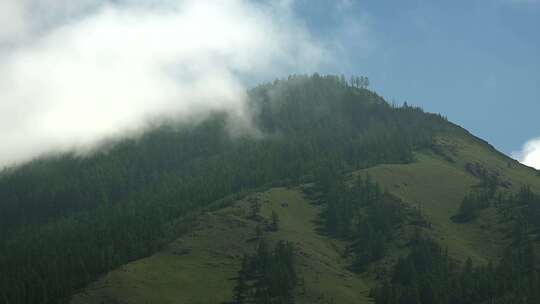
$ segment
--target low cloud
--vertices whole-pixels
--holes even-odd
[[[528,166],[533,167],[540,170],[540,137],[530,140],[524,144],[521,151],[515,152],[512,155],[522,163]]]
[[[212,111],[223,110],[237,116],[240,121],[249,121],[244,108],[246,79],[266,79],[292,72],[314,72],[325,57],[325,52],[296,18],[290,7],[290,1],[270,2],[232,0],[226,1],[106,0],[2,0],[0,7],[0,167],[26,161],[45,153],[90,146],[104,139],[145,127],[146,122],[157,117],[167,116],[182,119],[200,118]]]

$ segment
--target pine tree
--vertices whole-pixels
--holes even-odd
[[[271,216],[271,220],[270,229],[273,231],[278,231],[279,227],[279,218],[278,214],[274,211],[273,210]]]

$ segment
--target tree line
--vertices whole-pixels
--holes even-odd
[[[277,181],[295,183],[310,181],[330,163],[340,172],[362,168],[381,163],[406,163],[414,160],[413,150],[429,147],[435,134],[456,128],[438,115],[424,113],[420,108],[393,108],[374,92],[343,84],[337,76],[293,76],[292,78],[256,87],[248,92],[250,111],[253,115],[253,123],[265,136],[261,138],[228,135],[227,115],[219,112],[196,125],[185,123],[163,123],[135,139],[120,139],[92,155],[81,157],[70,153],[39,159],[19,167],[6,169],[0,175],[0,299],[7,303],[66,303],[73,291],[83,287],[100,275],[130,261],[150,255],[184,231],[189,222],[185,217],[210,206],[213,202],[229,195],[269,184]]]
[[[423,236],[416,239],[411,245],[410,253],[405,257],[400,258],[392,269],[392,276],[379,286],[373,289],[371,293],[377,304],[389,304],[406,303],[417,304],[446,303],[471,304],[475,303],[496,304],[510,303],[529,304],[540,302],[540,255],[538,251],[538,241],[540,225],[540,195],[535,194],[529,186],[523,186],[516,194],[495,191],[493,185],[482,180],[480,187],[465,197],[458,213],[460,221],[468,221],[476,218],[478,210],[487,206],[495,207],[503,226],[508,228],[505,236],[509,241],[501,260],[475,266],[470,258],[464,263],[460,263],[449,256],[447,251],[429,237]],[[474,207],[474,213],[469,213],[471,203]]]
[[[493,304],[513,303],[520,304],[531,304],[540,302],[540,288],[537,246],[533,240],[528,240],[508,247],[503,258],[497,263],[490,262],[482,265],[473,265],[471,258],[461,264],[452,259],[446,250],[429,238],[418,239],[408,255],[399,259],[393,268],[391,277],[382,284],[372,290],[371,295],[375,300],[375,304],[399,304],[403,303],[418,304],[474,304],[478,303]]]
[[[472,164],[468,162],[465,166],[465,170],[480,179],[480,183],[468,194],[463,198],[458,211],[451,219],[456,222],[469,222],[475,220],[479,215],[482,210],[492,206],[502,199],[502,192],[497,192],[497,188],[501,185],[506,185],[500,179],[498,174],[495,172],[491,172],[479,163]]]
[[[405,225],[428,228],[429,223],[418,210],[408,207],[398,198],[388,192],[383,190],[377,182],[373,181],[369,175],[357,175],[350,178],[346,178],[336,170],[327,167],[320,171],[317,177],[315,187],[304,189],[308,195],[319,194],[316,198],[324,207],[321,215],[323,227],[323,232],[333,237],[342,239],[347,241],[346,256],[352,257],[350,267],[353,271],[362,272],[372,263],[381,259],[387,255],[388,245],[395,237],[397,231]]]
[[[243,256],[241,268],[238,274],[237,284],[234,290],[233,304],[253,303],[262,304],[287,304],[294,303],[294,291],[298,281],[295,262],[295,251],[294,247],[291,243],[283,241],[279,241],[272,250],[265,239],[261,239],[254,254],[247,254]]]

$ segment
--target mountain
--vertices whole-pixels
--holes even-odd
[[[4,170],[0,176],[0,300],[6,303],[291,303],[384,303],[536,303],[539,298],[537,239],[540,226],[540,174],[495,150],[492,146],[439,115],[427,113],[418,107],[390,105],[361,81],[346,82],[342,76],[294,76],[250,89],[248,108],[254,121],[251,132],[231,132],[232,119],[227,113],[214,113],[199,123],[164,122],[137,138],[117,140],[91,155],[83,157],[70,153],[39,159],[18,167]]]

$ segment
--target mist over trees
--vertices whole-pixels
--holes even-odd
[[[248,92],[254,124],[264,136],[229,136],[226,113],[216,113],[198,125],[163,124],[137,138],[122,140],[103,151],[84,157],[67,154],[36,160],[20,167],[4,170],[0,177],[0,300],[6,303],[66,303],[73,292],[118,266],[152,254],[187,230],[198,213],[229,205],[234,198],[222,199],[233,194],[274,185],[313,184],[304,191],[322,206],[321,221],[323,233],[346,242],[351,271],[362,272],[388,256],[391,242],[396,239],[396,233],[405,227],[417,227],[408,235],[407,252],[391,266],[391,275],[370,292],[377,304],[412,303],[537,303],[539,299],[539,257],[535,239],[540,228],[540,197],[527,186],[515,194],[504,190],[508,183],[479,165],[467,164],[465,169],[481,180],[474,191],[467,195],[453,219],[460,224],[472,221],[486,208],[494,208],[509,230],[510,244],[501,260],[484,265],[474,265],[471,260],[461,264],[450,258],[445,249],[423,233],[430,225],[418,210],[412,210],[366,175],[349,177],[345,173],[383,163],[404,164],[416,161],[414,151],[433,150],[433,137],[459,130],[440,116],[426,113],[409,105],[399,107],[390,105],[374,92],[365,89],[367,79],[355,78],[349,82],[340,76],[298,75],[258,86]],[[294,263],[294,246],[281,241],[273,249],[264,242],[262,227],[258,226],[256,235],[260,245],[255,253],[244,258],[234,293],[236,304],[252,300],[258,303],[292,303],[297,280]],[[279,230],[279,216],[273,214],[268,229]],[[254,203],[249,211],[250,217],[257,218],[261,206]]]
[[[277,182],[293,184],[311,180],[327,167],[340,173],[381,163],[407,163],[415,160],[413,151],[429,147],[436,133],[453,131],[454,126],[438,115],[428,114],[415,107],[393,107],[375,93],[357,86],[366,85],[344,83],[340,76],[299,75],[259,86],[249,91],[249,108],[253,115],[254,124],[264,135],[261,139],[248,136],[230,137],[227,130],[227,114],[217,113],[197,126],[183,126],[164,124],[135,139],[123,140],[104,151],[84,158],[68,154],[37,160],[17,168],[3,172],[0,182],[0,299],[9,303],[55,303],[66,301],[73,291],[84,286],[102,274],[127,262],[152,254],[183,231],[188,220],[176,220],[197,212],[227,195]],[[323,185],[332,181],[323,178],[319,182]]]

